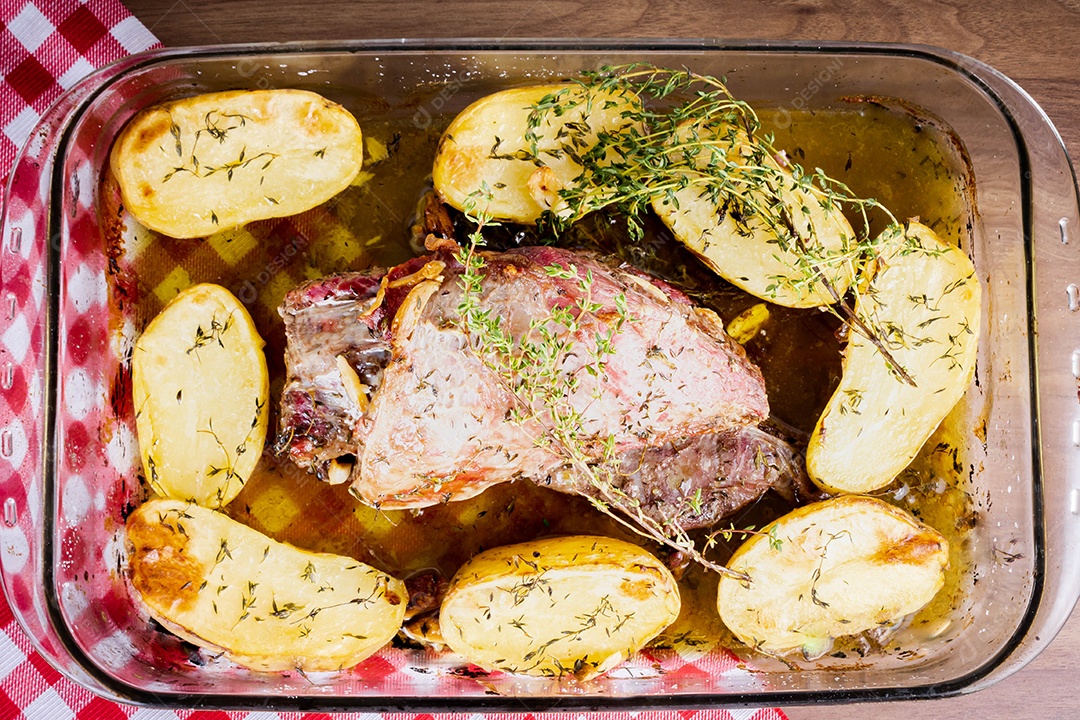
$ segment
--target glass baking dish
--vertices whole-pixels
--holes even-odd
[[[4,590],[15,615],[41,654],[67,676],[103,696],[137,704],[232,708],[409,710],[632,709],[834,702],[944,696],[982,688],[1020,668],[1049,643],[1070,613],[1080,592],[1080,406],[1080,343],[1077,338],[1080,224],[1075,177],[1060,138],[1038,106],[1014,83],[982,63],[947,51],[915,46],[685,41],[401,41],[164,49],[133,56],[89,76],[46,112],[13,168],[5,198],[0,266],[0,502],[4,502],[0,540]],[[137,110],[170,98],[223,89],[289,87],[316,90],[348,106],[364,125],[365,113],[383,113],[422,128],[461,109],[482,94],[510,83],[571,76],[585,69],[639,61],[726,77],[735,95],[769,110],[778,127],[795,114],[844,107],[849,96],[884,99],[912,110],[953,136],[970,178],[965,248],[973,255],[984,289],[983,333],[975,388],[961,407],[975,521],[968,539],[970,591],[959,614],[930,636],[897,631],[909,650],[860,658],[827,656],[796,668],[758,656],[738,660],[727,651],[646,653],[605,678],[568,689],[550,681],[479,677],[433,652],[389,647],[352,671],[316,677],[299,673],[257,674],[223,662],[188,657],[184,646],[166,641],[135,608],[123,576],[123,517],[142,496],[125,361],[136,326],[124,309],[139,278],[121,278],[123,249],[102,242],[117,214],[98,196],[112,138]]]

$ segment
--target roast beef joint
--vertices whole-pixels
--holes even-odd
[[[287,376],[282,398],[277,450],[330,483],[348,482],[358,500],[382,509],[418,508],[472,497],[499,481],[528,480],[565,492],[597,497],[601,492],[551,444],[536,442],[544,429],[511,419],[517,399],[512,388],[475,353],[460,318],[462,268],[453,242],[430,239],[431,253],[385,271],[339,274],[312,281],[289,292],[280,310],[285,322]],[[615,447],[617,496],[660,524],[674,521],[684,530],[710,526],[773,488],[792,501],[809,487],[800,456],[784,441],[757,427],[769,414],[763,378],[712,310],[695,306],[681,291],[632,267],[613,265],[592,254],[549,247],[524,247],[500,253],[484,253],[484,278],[480,301],[513,338],[528,332],[532,320],[580,299],[583,278],[591,276],[590,299],[600,308],[582,319],[559,371],[573,373],[585,363],[586,350],[617,320],[616,298],[624,298],[630,321],[615,331],[602,374],[581,373],[569,400],[579,414],[585,451],[599,463],[608,444]],[[557,277],[548,270],[556,267],[574,271]]]

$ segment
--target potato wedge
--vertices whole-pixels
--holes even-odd
[[[920,523],[904,511],[876,499],[860,496],[846,496],[808,505],[787,514],[744,543],[731,558],[727,566],[750,577],[749,585],[725,576],[720,579],[717,603],[722,620],[738,638],[751,647],[768,653],[783,654],[801,648],[814,655],[833,638],[853,634],[893,622],[924,607],[942,587],[948,559],[948,542],[935,530]]]
[[[796,249],[781,247],[777,234],[759,219],[738,220],[737,201],[748,198],[748,193],[725,195],[716,203],[692,179],[692,173],[684,173],[689,180],[687,187],[674,191],[674,198],[660,197],[653,200],[652,207],[674,235],[708,266],[728,281],[757,297],[788,307],[810,307],[833,304],[835,300],[821,281],[809,283],[805,270],[799,267]],[[855,244],[855,234],[838,206],[823,202],[820,193],[800,187],[789,169],[781,166],[772,155],[755,154],[744,131],[727,130],[686,129],[685,133],[712,142],[717,149],[715,157],[704,151],[696,157],[694,166],[702,170],[715,161],[746,167],[731,174],[748,182],[765,168],[771,175],[792,221],[809,248],[817,254],[834,258],[832,263],[819,268],[842,296],[850,285],[852,274],[849,265],[839,260],[842,253]]]
[[[557,84],[508,89],[482,98],[463,110],[450,124],[440,142],[433,169],[434,187],[444,201],[456,208],[466,210],[485,184],[491,194],[491,201],[477,202],[476,209],[486,211],[496,219],[533,225],[545,209],[557,208],[559,189],[570,186],[582,170],[581,165],[559,149],[566,140],[558,136],[569,126],[584,122],[589,130],[580,137],[582,146],[575,148],[580,154],[595,146],[598,132],[617,132],[630,123],[620,115],[637,105],[637,96],[585,88],[578,85]],[[545,112],[542,121],[534,131],[538,137],[537,151],[543,162],[541,166],[520,156],[529,150],[529,118],[532,108],[558,93],[560,105],[573,106],[560,116]]]
[[[164,308],[136,341],[132,357],[132,379],[137,433],[145,476],[152,490],[161,496],[190,501],[212,508],[223,506],[235,497],[253,471],[263,449],[268,423],[268,374],[262,341],[247,311],[231,293],[218,285],[198,284],[183,291]]]
[[[814,482],[830,492],[869,492],[889,484],[911,461],[925,442],[968,388],[975,366],[980,324],[981,287],[970,258],[958,248],[945,244],[926,226],[911,222],[905,234],[898,230],[888,244],[877,273],[857,301],[855,311],[881,330],[891,355],[916,381],[914,388],[898,379],[880,352],[865,338],[854,331],[844,354],[842,380],[817,423],[807,450],[807,469]]]
[[[443,640],[456,652],[483,668],[522,674],[550,676],[574,675],[583,680],[608,671],[647,643],[678,617],[680,605],[679,589],[669,570],[656,558],[636,545],[609,538],[594,536],[571,536],[545,539],[487,550],[470,560],[454,576],[440,609],[439,624]]]
[[[154,230],[175,238],[201,237],[255,220],[293,215],[318,206],[346,188],[361,169],[363,150],[360,127],[354,117],[342,107],[312,92],[293,90],[212,92],[143,110],[123,129],[112,150],[109,162],[119,185],[124,206],[138,222]]]
[[[273,540],[223,514],[182,501],[162,499],[142,504],[126,521],[131,581],[153,618],[182,638],[217,653],[221,652],[239,664],[260,671],[330,671],[351,667],[373,654],[399,631],[408,600],[403,582],[349,557],[304,551]]]

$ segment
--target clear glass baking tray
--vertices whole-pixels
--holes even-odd
[[[948,51],[912,46],[694,41],[401,41],[164,49],[133,56],[87,77],[46,112],[13,168],[5,198],[0,268],[0,558],[8,603],[40,653],[63,673],[97,693],[127,702],[178,707],[407,710],[631,709],[780,704],[941,696],[978,689],[1015,671],[1046,646],[1068,617],[1080,592],[1080,406],[1080,342],[1076,341],[1080,228],[1075,177],[1059,136],[1037,105],[1017,85],[984,64]],[[975,387],[957,413],[965,435],[975,522],[968,538],[970,592],[962,609],[932,637],[901,628],[896,645],[909,650],[861,657],[826,657],[795,669],[763,657],[737,660],[724,651],[645,654],[604,679],[571,687],[547,680],[481,677],[430,651],[389,648],[351,671],[323,676],[253,673],[224,662],[188,658],[184,646],[169,642],[134,608],[124,576],[122,531],[124,514],[142,497],[125,362],[136,326],[125,310],[145,289],[136,277],[124,277],[123,248],[103,242],[119,217],[99,193],[112,139],[137,110],[173,97],[223,89],[285,87],[312,89],[346,105],[364,123],[365,113],[389,114],[421,128],[507,83],[572,76],[584,69],[638,61],[726,77],[735,95],[771,110],[774,123],[794,113],[844,107],[849,96],[886,99],[920,113],[954,137],[971,179],[965,248],[973,255],[984,289],[984,328]]]

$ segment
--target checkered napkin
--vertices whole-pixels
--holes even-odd
[[[18,151],[47,107],[92,70],[129,54],[159,45],[153,35],[116,0],[0,0],[0,179],[6,176]],[[361,264],[362,244],[340,223],[341,208],[331,214],[318,209],[293,218],[257,223],[231,234],[222,234],[203,242],[161,244],[150,242],[143,246],[136,280],[145,293],[142,311],[152,314],[181,288],[199,279],[199,275],[261,281],[260,268],[271,267],[262,250],[288,243],[319,241],[320,254],[332,266]],[[307,720],[330,717],[320,714],[186,710],[154,710],[117,704],[96,696],[66,678],[44,661],[17,625],[5,599],[0,596],[0,720],[23,718],[30,720],[122,720],[129,717],[141,720]],[[545,720],[588,718],[602,720],[787,720],[778,709],[546,715]],[[253,303],[253,314],[271,316],[284,291],[316,272],[329,272],[323,267],[292,267],[283,267],[257,289],[260,303]],[[388,715],[384,718],[365,713],[364,720],[434,720],[433,716]],[[506,720],[525,720],[530,714],[497,716]],[[237,284],[234,289],[242,298],[246,285]]]
[[[84,4],[69,0],[0,0],[0,20],[4,24],[0,34],[0,147],[0,167],[5,175],[18,150],[45,109],[64,91],[95,69],[127,55],[160,45],[155,37],[116,0],[90,0]]]

